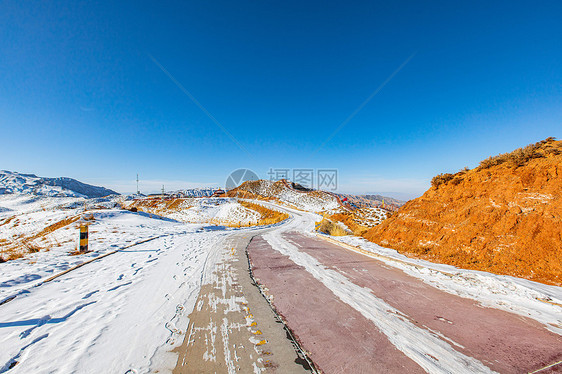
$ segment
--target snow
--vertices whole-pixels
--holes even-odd
[[[330,194],[321,191],[301,192],[293,190],[280,182],[275,182],[267,180],[261,180],[249,189],[249,191],[264,197],[274,197],[278,202],[287,207],[313,212],[319,212],[336,209],[340,206],[336,198]]]
[[[281,201],[285,203],[296,207],[302,210],[313,212],[320,212],[338,208],[339,204],[335,198],[330,195],[323,193],[322,194],[298,192],[285,188],[278,196]]]
[[[164,202],[160,202],[156,207],[151,208],[140,206],[143,211],[164,215],[168,217],[179,221],[193,223],[206,223],[210,222],[220,224],[240,224],[244,225],[255,224],[260,219],[261,215],[255,211],[244,207],[239,204],[235,198],[188,198],[183,200],[178,209],[165,209]]]
[[[205,187],[203,188],[196,188],[180,190],[175,191],[170,193],[172,195],[176,197],[208,197],[212,196],[215,192],[222,191],[222,189],[218,187]]]
[[[193,307],[198,294],[205,261],[209,254],[229,232],[199,231],[200,225],[191,225],[118,210],[95,212],[95,222],[92,226],[91,247],[95,252],[86,255],[70,257],[61,251],[38,252],[33,259],[21,259],[2,264],[1,297],[5,299],[17,294],[17,297],[1,306],[0,373],[6,371],[14,361],[20,362],[9,373],[50,372],[80,372],[87,373],[110,372],[149,372],[153,368],[173,370],[178,356],[170,352],[181,343],[188,316]],[[48,283],[40,283],[44,278],[93,257],[144,239],[154,237],[158,239],[120,251],[72,271]]]
[[[42,251],[0,264],[0,373],[59,372],[75,372],[88,373],[111,372],[131,373],[170,372],[176,366],[177,354],[172,351],[182,343],[189,315],[194,308],[202,282],[208,282],[219,258],[223,242],[235,229],[211,225],[222,230],[212,230],[205,226],[211,220],[258,219],[259,213],[244,208],[233,199],[192,199],[198,203],[180,211],[201,222],[195,225],[152,213],[127,211],[100,206],[113,206],[118,199],[108,200],[11,194],[0,196],[0,204],[3,208],[0,219],[15,218],[1,227],[0,237],[10,237],[14,234],[31,237],[51,223],[66,218],[94,214],[89,226],[90,253],[74,256],[68,254],[77,246],[78,230],[75,223],[46,234]],[[67,273],[50,281],[51,277],[70,269]],[[148,239],[154,240],[135,245]]]

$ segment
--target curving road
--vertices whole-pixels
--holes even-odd
[[[319,370],[325,373],[413,373],[421,372],[442,373],[547,373],[562,372],[562,337],[534,320],[493,308],[484,307],[474,300],[460,297],[435,288],[384,263],[304,233],[314,223],[314,215],[291,210],[292,220],[278,228],[254,236],[247,249],[253,273],[259,284],[268,294],[275,308]]]

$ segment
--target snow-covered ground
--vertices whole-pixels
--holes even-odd
[[[30,251],[42,251],[27,258],[31,261],[43,258],[43,251],[51,251],[65,253],[70,252],[76,248],[77,244],[76,227],[75,223],[86,210],[97,211],[115,206],[117,202],[112,199],[99,198],[93,199],[87,199],[79,197],[53,197],[37,196],[26,194],[6,194],[0,196],[0,257],[7,258],[15,254],[24,254]]]
[[[187,325],[187,317],[198,295],[205,260],[229,231],[200,231],[201,225],[185,224],[144,214],[117,210],[95,212],[95,220],[91,227],[91,249],[95,252],[80,256],[70,256],[64,251],[40,252],[29,257],[1,264],[0,300],[6,300],[16,295],[15,299],[0,305],[0,374],[12,367],[9,373],[70,372],[92,373],[107,372],[150,372],[155,368],[173,370],[177,357],[171,351],[183,341],[183,330]],[[149,238],[157,238],[149,242],[133,246],[83,266],[49,282],[42,283],[43,279],[91,258]]]
[[[190,223],[211,223],[237,225],[237,224],[246,225],[256,224],[261,216],[258,212],[246,208],[239,204],[235,198],[187,198],[181,200],[179,205],[171,208],[167,207],[169,201],[160,201],[142,200],[134,202],[126,202],[124,206],[137,206],[141,211],[162,215],[180,221]]]

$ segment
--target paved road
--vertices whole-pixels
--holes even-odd
[[[264,290],[271,296],[273,305],[286,322],[318,368],[325,373],[413,373],[421,372],[452,373],[494,372],[507,373],[549,373],[562,372],[562,347],[562,337],[548,330],[536,321],[496,309],[483,307],[473,300],[462,298],[437,289],[379,261],[345,249],[339,246],[293,231],[288,227],[253,237],[248,249],[253,273]]]
[[[271,307],[252,280],[249,272],[248,261],[245,250],[247,245],[254,234],[245,231],[230,236],[214,250],[215,256],[209,260],[205,270],[200,293],[193,312],[189,316],[190,321],[183,344],[177,351],[179,358],[173,373],[259,373],[265,370],[272,373],[305,373],[310,372],[304,355],[300,355],[287,334],[282,323],[277,319]]]

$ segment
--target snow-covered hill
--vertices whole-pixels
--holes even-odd
[[[94,198],[118,194],[117,192],[104,188],[83,183],[71,178],[64,177],[50,178],[39,177],[33,174],[23,174],[16,172],[2,170],[0,173],[0,194],[23,193],[44,196],[71,197],[83,197]]]
[[[232,190],[228,191],[227,196],[233,197],[267,199],[274,199],[290,207],[295,207],[299,209],[317,213],[336,209],[340,208],[337,198],[332,194],[321,191],[304,190],[299,186],[289,182],[281,181],[258,180],[256,181],[247,181]]]
[[[205,188],[197,188],[180,190],[172,192],[171,195],[177,197],[208,197],[212,196],[215,192],[220,191],[221,191],[221,189],[217,187],[207,187]]]

